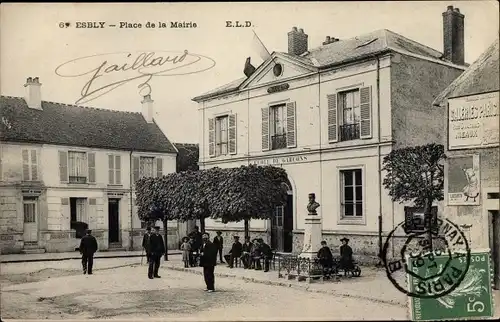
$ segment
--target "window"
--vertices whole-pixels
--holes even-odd
[[[70,205],[71,221],[74,222],[86,222],[88,221],[86,207],[86,198],[70,198]]]
[[[284,206],[277,206],[274,211],[274,215],[272,218],[272,225],[275,226],[279,227],[283,227],[283,226]]]
[[[220,117],[217,117],[215,121],[216,123],[216,156],[225,155],[229,154],[228,153],[228,116],[224,116]]]
[[[108,155],[108,163],[109,169],[108,171],[109,179],[108,183],[111,185],[121,185],[121,156],[119,155]]]
[[[34,181],[38,180],[38,168],[37,151],[35,150],[22,150],[23,172],[23,181]]]
[[[344,141],[358,139],[360,138],[360,125],[361,121],[360,100],[360,92],[357,88],[356,90],[345,92],[339,94],[339,104],[341,108],[341,116],[340,137],[341,141]]]
[[[286,126],[286,116],[287,118],[285,104],[278,105],[270,107],[270,124],[271,146],[272,150],[278,149],[282,149],[287,147]]]
[[[140,177],[153,177],[155,176],[154,165],[154,157],[140,157]]]
[[[344,170],[340,172],[341,176],[341,214],[342,218],[350,218],[354,219],[358,218],[362,218],[363,214],[363,197],[362,174],[362,169],[355,169],[353,170]]]
[[[84,152],[79,152],[69,151],[68,154],[69,179],[69,183],[86,183],[87,181],[88,164],[87,159],[87,154]]]
[[[35,198],[31,198],[25,197],[23,200],[24,223],[36,223],[36,213],[37,209],[36,204],[37,199]]]

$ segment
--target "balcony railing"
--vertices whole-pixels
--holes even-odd
[[[359,139],[360,137],[360,128],[359,123],[354,123],[356,124],[349,124],[341,125],[340,128],[340,137],[341,141],[345,141]]]
[[[279,135],[275,135],[271,137],[272,149],[273,150],[278,149],[282,149],[287,147],[287,141],[286,134],[283,134]]]
[[[69,183],[72,183],[83,184],[87,183],[87,177],[79,176],[69,176]]]

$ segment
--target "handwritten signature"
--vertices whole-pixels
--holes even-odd
[[[203,72],[213,68],[216,64],[214,60],[206,56],[190,53],[186,49],[182,52],[160,51],[145,51],[133,53],[129,52],[123,52],[100,54],[77,58],[66,62],[60,65],[55,69],[55,73],[62,77],[81,77],[85,76],[90,77],[81,90],[81,96],[74,104],[82,104],[93,100],[114,90],[119,87],[136,80],[142,80],[138,86],[139,92],[143,95],[147,95],[151,93],[151,87],[149,83],[154,76],[176,76],[192,74]],[[83,72],[76,71],[83,68]],[[88,69],[89,65],[98,67],[92,67]],[[127,77],[123,78],[126,73]]]

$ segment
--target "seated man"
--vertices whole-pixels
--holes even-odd
[[[344,237],[340,241],[342,242],[342,246],[340,246],[340,255],[339,268],[343,269],[345,271],[350,271],[354,269],[353,253],[352,248],[348,245],[349,239]]]
[[[323,268],[323,271],[325,275],[329,275],[331,270],[333,266],[333,255],[330,249],[327,245],[326,241],[322,241],[321,243],[321,247],[317,254],[317,256],[319,260],[319,262]]]
[[[251,254],[253,250],[254,245],[252,243],[249,236],[245,236],[245,241],[242,246],[242,257],[241,257],[243,262],[244,268],[247,269],[250,267],[252,262],[251,258]]]
[[[250,253],[251,263],[251,268],[254,269],[258,270],[262,269],[261,266],[260,260],[261,256],[261,252],[260,250],[259,243],[258,239],[253,239],[252,242],[253,245],[251,255]]]
[[[268,272],[269,271],[270,261],[272,259],[273,255],[272,251],[269,245],[266,244],[262,238],[258,238],[258,242],[260,254],[264,262],[264,272]],[[258,262],[258,269],[261,269],[260,259]]]
[[[225,255],[226,262],[227,262],[229,267],[232,268],[234,267],[234,261],[241,257],[242,253],[242,245],[239,241],[239,236],[234,236],[234,241],[231,249],[229,253],[229,255]]]

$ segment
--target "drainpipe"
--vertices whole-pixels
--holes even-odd
[[[380,113],[381,109],[380,100],[380,58],[381,57],[377,56],[377,71],[376,78],[377,110],[377,130],[378,134],[377,155],[378,183],[378,187],[377,187],[379,199],[378,229],[379,259],[379,265],[381,264],[382,246],[383,248],[382,239],[382,194],[381,187],[382,183],[381,172],[381,128],[380,122],[381,118]]]
[[[321,109],[320,107],[321,103],[321,75],[319,69],[318,70],[318,103],[319,125],[319,156],[320,178],[319,177],[320,184],[320,194],[322,199],[323,193],[323,183],[322,176],[323,178],[322,163],[322,129],[321,124],[322,126]],[[323,226],[322,228],[322,240],[323,238]]]
[[[134,150],[130,151],[130,159],[129,157],[130,165],[130,181],[129,185],[130,189],[130,249],[132,252],[133,248],[133,187],[133,162],[132,155],[133,151]]]

